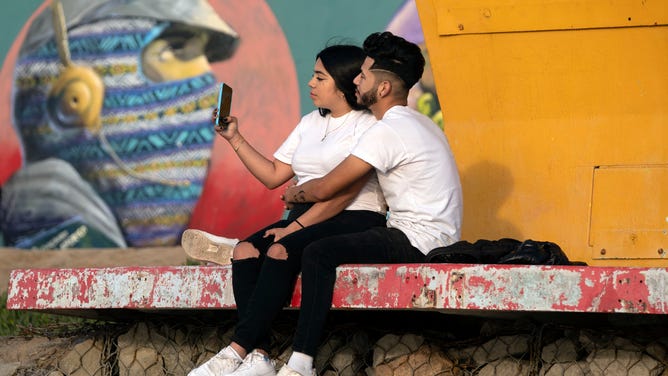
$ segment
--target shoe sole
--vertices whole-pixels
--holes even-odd
[[[191,258],[200,261],[212,262],[219,265],[227,265],[231,263],[233,246],[226,244],[220,244],[208,238],[202,231],[198,230],[188,229],[182,234],[181,245],[187,255]]]

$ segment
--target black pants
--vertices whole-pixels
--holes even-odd
[[[343,264],[402,263],[426,263],[426,257],[421,251],[412,246],[405,234],[398,229],[383,227],[375,227],[362,232],[353,233],[327,237],[314,242],[307,246],[302,255],[302,298],[297,330],[292,350],[310,355],[315,356],[321,337],[326,317],[331,307],[333,293],[336,276],[336,267]]]
[[[360,232],[375,227],[385,227],[385,216],[371,211],[346,210],[328,220],[302,229],[280,239],[277,243],[284,246],[288,254],[287,260],[279,260],[265,256],[269,248],[273,243],[273,237],[263,238],[266,229],[286,226],[311,206],[301,205],[292,209],[287,219],[279,221],[257,232],[244,241],[249,242],[260,251],[260,257],[232,261],[232,269],[233,289],[240,320],[236,327],[232,340],[240,345],[249,352],[256,348],[269,350],[269,336],[272,322],[292,295],[296,279],[302,269],[302,255],[306,246],[313,242],[337,235]]]

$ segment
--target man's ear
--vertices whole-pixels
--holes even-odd
[[[387,96],[391,93],[392,89],[391,82],[390,82],[386,80],[381,82],[378,86],[378,90],[377,94],[379,98],[382,98]]]

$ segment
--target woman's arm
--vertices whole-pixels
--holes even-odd
[[[228,122],[215,127],[216,132],[228,141],[235,152],[241,161],[252,174],[263,184],[269,189],[273,189],[281,185],[294,176],[291,166],[278,160],[269,160],[256,150],[250,144],[238,131],[238,121],[236,117],[231,116],[224,119]],[[214,110],[214,120],[216,114]]]

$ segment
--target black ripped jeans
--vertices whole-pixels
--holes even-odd
[[[292,295],[296,279],[302,269],[302,255],[306,247],[313,242],[337,235],[361,232],[374,227],[384,228],[386,221],[385,215],[369,211],[359,210],[346,210],[327,220],[292,233],[276,242],[284,246],[288,254],[287,260],[280,260],[265,256],[269,248],[273,243],[273,237],[264,238],[265,231],[271,228],[285,227],[309,208],[311,204],[301,204],[294,207],[290,212],[287,219],[279,221],[262,229],[243,241],[249,242],[260,251],[260,257],[232,261],[232,275],[234,296],[240,320],[236,327],[232,340],[240,345],[248,352],[256,348],[269,350],[271,324]]]

